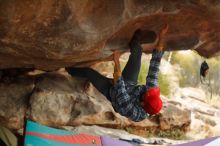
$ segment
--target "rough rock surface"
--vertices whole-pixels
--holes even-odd
[[[53,70],[61,67],[73,65],[89,65],[86,63],[91,63],[96,60],[100,60],[106,58],[112,53],[111,51],[120,47],[123,51],[127,48],[127,44],[133,33],[138,27],[156,31],[156,32],[166,23],[170,24],[170,29],[167,35],[167,50],[186,49],[196,49],[202,55],[208,57],[219,54],[220,30],[220,1],[216,0],[186,0],[182,1],[170,0],[147,0],[143,1],[135,0],[113,0],[109,1],[101,0],[93,1],[83,0],[42,0],[38,1],[16,0],[0,0],[0,68],[34,68],[46,70]]]
[[[175,127],[181,127],[184,129],[182,130],[187,130],[187,126],[188,128],[191,122],[191,111],[183,108],[183,107],[176,105],[171,102],[172,103],[166,102],[168,103],[164,103],[163,109],[159,118],[160,124],[160,128],[164,130],[171,129]]]
[[[126,119],[119,117],[119,115],[115,113],[110,104],[103,96],[98,93],[94,96],[93,92],[97,92],[95,89],[90,87],[85,80],[81,80],[78,78],[68,78],[61,74],[51,73],[53,74],[48,74],[42,77],[40,81],[36,84],[35,91],[30,98],[30,105],[31,107],[30,114],[33,119],[34,120],[46,125],[56,126],[65,125],[79,125],[84,124],[91,125],[89,124],[106,125],[114,125],[126,123]],[[86,94],[87,90],[89,90],[90,94]],[[88,89],[84,89],[87,87],[88,85]]]
[[[1,82],[0,85],[0,123],[11,129],[17,129],[18,127],[22,127],[23,125],[24,114],[28,106],[28,103],[29,97],[31,94],[33,90],[34,86],[34,81],[32,78],[22,77],[13,81],[7,82]]]
[[[26,111],[28,118],[33,120],[42,124],[55,127],[64,126],[91,125],[97,125],[118,128],[132,127],[147,128],[156,128],[160,126],[158,121],[151,119],[146,119],[141,122],[133,122],[117,113],[113,109],[109,101],[96,90],[93,86],[83,79],[70,77],[66,72],[54,73],[47,73],[35,76],[27,77],[26,78],[22,77],[22,81],[21,83],[14,80],[10,81],[9,83],[1,82],[0,87],[0,101],[1,99],[0,108],[0,124],[2,124],[9,128],[16,129],[22,128],[23,124],[23,118]],[[184,121],[185,118],[190,120],[190,116],[186,117],[183,110],[178,109],[178,114],[181,113],[183,119],[179,121]],[[175,125],[179,128],[182,129],[183,122]],[[172,111],[173,114],[177,111]]]
[[[220,110],[218,107],[212,106],[211,107],[210,103],[208,104],[206,95],[203,90],[196,88],[182,88],[184,89],[180,89],[180,96],[175,96],[175,100],[174,98],[172,102],[175,103],[175,101],[185,107],[189,110],[191,111],[191,123],[190,128],[188,133],[187,131],[187,137],[190,137],[194,139],[199,139],[208,137],[212,137],[219,136],[220,134]]]

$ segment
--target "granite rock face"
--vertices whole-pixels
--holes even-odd
[[[220,29],[220,1],[216,0],[205,0],[207,1],[189,0],[180,1],[172,0],[147,0],[143,1],[135,0],[113,0],[109,1],[101,0],[94,1],[84,0],[46,0],[35,1],[17,0],[2,0],[0,3],[0,68],[35,68],[45,70],[52,70],[67,66],[76,65],[87,66],[95,61],[106,59],[112,54],[112,50],[120,48],[122,51],[126,51],[128,43],[134,31],[138,28],[144,28],[158,32],[165,23],[169,24],[170,28],[166,38],[167,50],[195,49],[203,56],[207,57],[219,55]]]

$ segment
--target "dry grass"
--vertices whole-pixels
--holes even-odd
[[[206,99],[207,101],[206,102],[211,105],[217,108],[220,108],[220,95],[218,95],[214,94],[213,96],[212,94],[212,98],[208,98]]]

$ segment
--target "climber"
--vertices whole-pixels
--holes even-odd
[[[128,118],[134,121],[141,121],[150,116],[159,113],[162,107],[162,101],[160,98],[160,90],[158,86],[158,75],[160,62],[162,57],[164,53],[163,49],[164,41],[164,37],[168,29],[168,24],[160,32],[154,43],[148,43],[144,42],[144,38],[142,38],[141,31],[139,30],[135,32],[129,44],[130,48],[130,53],[129,59],[124,69],[121,74],[119,61],[120,53],[119,51],[115,51],[113,55],[115,64],[114,71],[114,80],[105,77],[100,74],[96,71],[90,68],[82,68],[68,67],[66,68],[67,72],[73,76],[85,77],[111,102],[113,107],[115,111]],[[152,57],[150,62],[149,71],[147,77],[147,81],[146,85],[137,85],[137,81],[140,68],[141,62],[142,51],[148,50],[153,49]]]

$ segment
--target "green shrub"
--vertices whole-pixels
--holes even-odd
[[[166,130],[162,131],[164,130],[160,130],[157,132],[157,136],[165,138],[168,138],[176,140],[181,140],[186,138],[186,136],[184,132],[185,131],[183,131],[179,129],[169,129],[171,130]]]
[[[127,132],[132,134],[134,131],[134,129],[130,127],[126,127],[125,129]]]
[[[170,86],[169,81],[167,75],[164,75],[160,73],[159,76],[159,86],[162,94],[166,96],[170,95]]]
[[[213,94],[220,94],[219,85],[220,87],[220,82],[218,82],[219,78],[220,62],[220,57],[214,57],[209,59],[205,59],[200,56],[196,53],[192,51],[179,51],[177,52],[173,52],[171,63],[179,66],[180,67],[180,71],[178,73],[179,83],[180,87],[185,87],[189,86],[194,87],[199,87],[197,86],[201,85],[200,76],[199,71],[200,73],[200,66],[203,61],[206,60],[210,68],[209,71],[207,78],[207,81],[210,80]],[[206,86],[202,87],[205,91],[209,92],[210,88]]]
[[[177,52],[173,52],[172,58],[171,60],[171,64],[175,64],[179,65],[180,69],[180,72],[178,76],[180,84],[180,87],[184,87],[189,86],[196,87],[199,83],[199,76],[200,62],[202,62],[198,59],[200,59],[200,56],[195,53],[191,51],[181,51]]]
[[[164,96],[168,96],[170,93],[170,88],[169,81],[167,76],[160,73],[159,74],[158,81],[161,92],[161,94],[166,95]],[[149,65],[149,61],[143,60],[142,59],[141,66],[138,78],[138,84],[141,85],[145,85],[146,83],[146,78],[148,71]],[[127,62],[125,61],[120,61],[120,62],[121,67],[122,71],[125,66]]]

